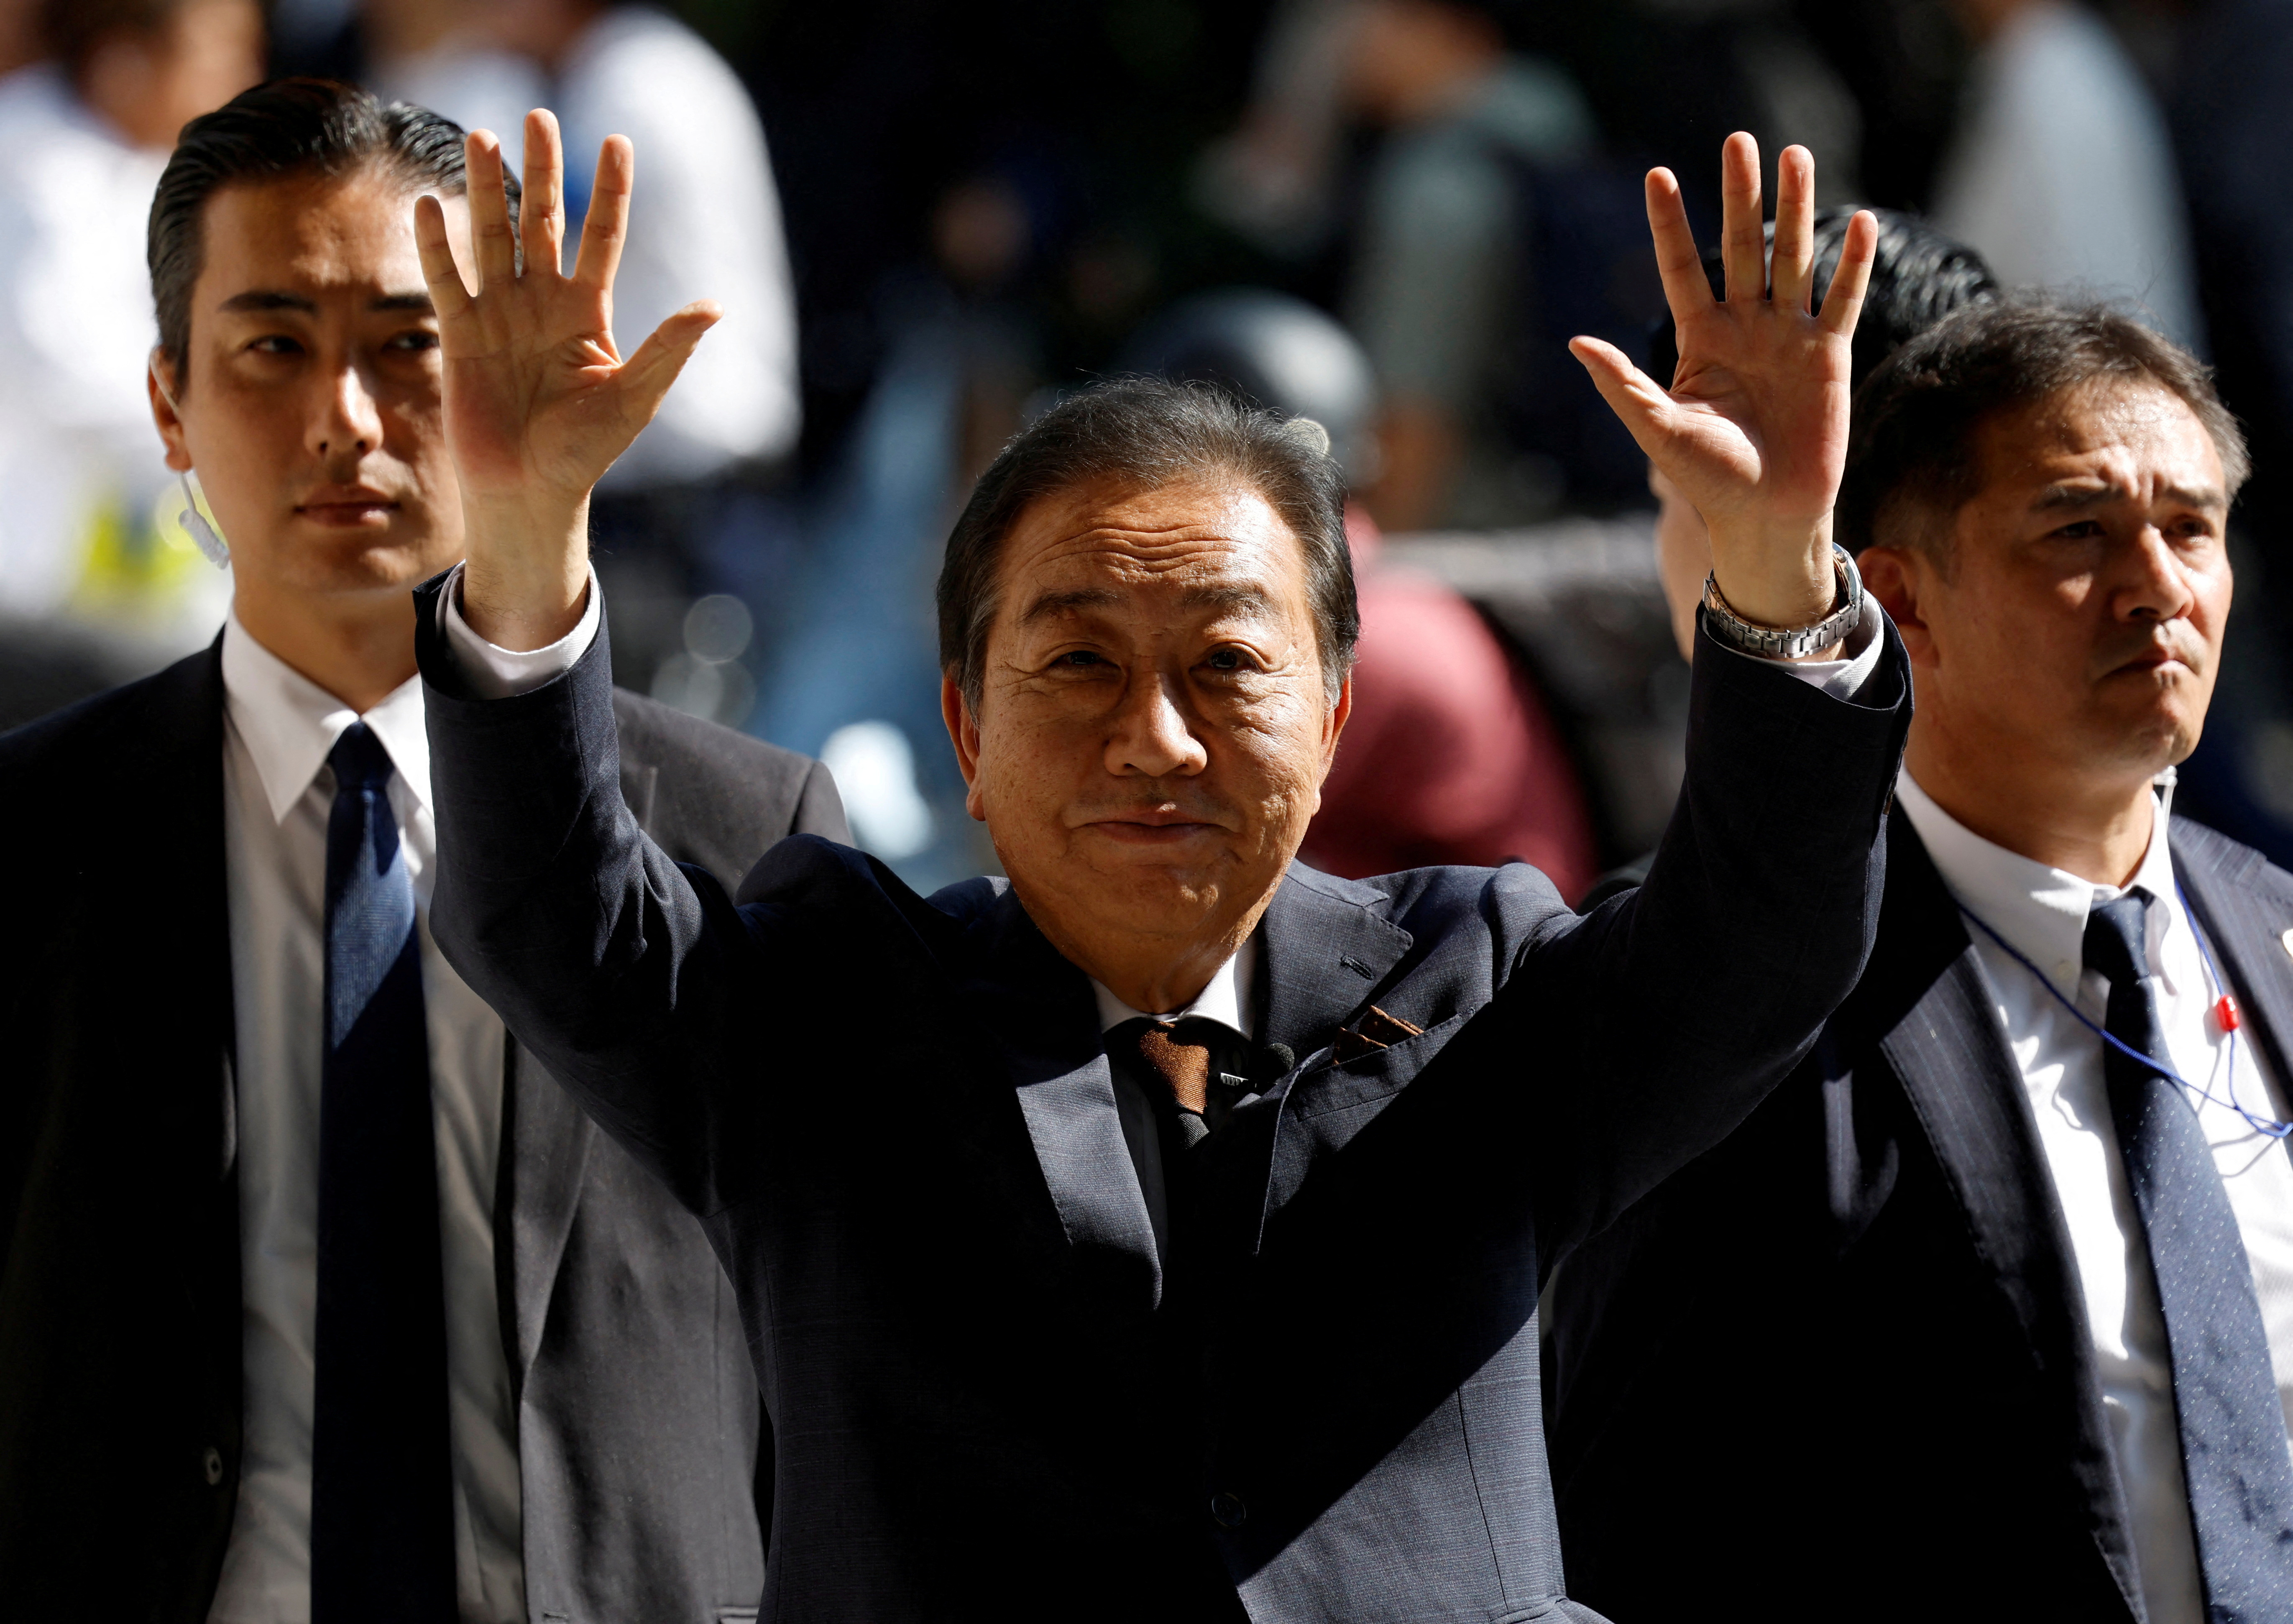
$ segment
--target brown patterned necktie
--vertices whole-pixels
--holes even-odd
[[[1161,1079],[1179,1108],[1200,1118],[1207,1110],[1211,1062],[1209,1047],[1188,1034],[1180,1034],[1174,1023],[1161,1021],[1135,1022],[1135,1047],[1146,1068]]]

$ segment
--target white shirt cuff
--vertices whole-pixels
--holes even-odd
[[[1786,662],[1719,645],[1735,656],[1781,666],[1792,675],[1833,697],[1845,699],[1858,692],[1876,670],[1884,646],[1884,611],[1867,591],[1863,600],[1863,612],[1855,628],[1843,640],[1843,657],[1826,661]]]
[[[510,697],[537,689],[570,670],[587,651],[596,637],[602,621],[601,595],[594,567],[589,572],[582,617],[565,637],[545,647],[523,652],[504,649],[484,639],[469,626],[461,610],[463,565],[457,564],[439,596],[440,628],[468,686],[481,698],[489,700]]]

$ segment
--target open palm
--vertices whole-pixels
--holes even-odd
[[[1829,518],[1842,476],[1848,438],[1851,340],[1876,246],[1876,222],[1867,214],[1855,218],[1820,313],[1809,312],[1813,279],[1813,159],[1802,147],[1781,155],[1772,266],[1763,242],[1758,150],[1752,137],[1738,133],[1722,148],[1724,298],[1713,297],[1675,179],[1667,169],[1652,170],[1647,180],[1648,214],[1678,343],[1680,364],[1668,389],[1649,378],[1610,345],[1579,337],[1570,346],[1646,454],[1697,509],[1712,530],[1715,577],[1739,613],[1782,625],[1819,618],[1829,595]]]
[[[453,256],[442,207],[433,196],[417,202],[416,231],[424,272],[440,320],[446,430],[467,508],[523,510],[539,520],[585,502],[589,490],[652,418],[696,343],[718,317],[715,306],[698,303],[673,314],[625,361],[612,332],[612,286],[628,224],[634,172],[631,143],[620,135],[604,142],[573,272],[563,273],[563,165],[558,126],[552,114],[537,110],[526,120],[523,207],[514,232],[506,204],[500,142],[485,131],[472,133],[466,150],[476,290],[466,286]]]

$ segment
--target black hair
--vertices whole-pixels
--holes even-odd
[[[1890,209],[1872,209],[1878,229],[1874,262],[1851,347],[1851,386],[1857,387],[1900,345],[1964,307],[1997,299],[2002,291],[1986,262],[1975,251],[1939,232],[1917,216]],[[1820,208],[1815,215],[1812,304],[1819,310],[1837,269],[1855,205]],[[1676,335],[1667,317],[1652,331],[1650,376],[1668,386],[1678,363]],[[1715,248],[1702,256],[1706,274],[1715,296],[1725,296],[1725,272],[1721,251]],[[1772,251],[1774,225],[1766,225],[1767,246]]]
[[[311,171],[338,177],[371,166],[403,182],[409,191],[433,190],[450,197],[466,193],[463,128],[430,110],[403,103],[386,104],[356,86],[332,80],[296,77],[260,85],[185,126],[157,187],[149,218],[147,252],[160,342],[179,394],[187,385],[190,296],[204,264],[204,207],[216,191],[234,184],[262,183]],[[514,228],[520,198],[515,177],[505,176]]]
[[[2148,381],[2181,399],[2206,429],[2223,464],[2227,496],[2232,499],[2251,469],[2242,432],[2214,388],[2211,370],[2195,357],[2123,313],[2102,304],[2063,304],[2021,298],[1969,308],[1908,342],[1884,362],[1857,394],[1837,516],[1840,542],[1852,552],[1897,537],[1924,548],[1948,569],[1949,519],[1980,490],[1976,431],[1995,414],[2103,378]]]
[[[1129,377],[1094,384],[1059,402],[1009,443],[977,483],[949,539],[936,590],[941,662],[976,709],[979,702],[988,632],[994,618],[1001,543],[1016,522],[1036,501],[1103,479],[1149,491],[1195,477],[1232,480],[1254,488],[1297,536],[1301,547],[1320,656],[1333,702],[1352,662],[1360,624],[1343,516],[1344,483],[1320,426],[1254,407],[1211,384]]]

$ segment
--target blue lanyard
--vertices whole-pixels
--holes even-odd
[[[2293,1133],[2293,1124],[2254,1114],[2237,1101],[2235,1087],[2237,1034],[2235,1027],[2226,1028],[2229,1048],[2225,1084],[2230,1097],[2224,1100],[2146,1054],[2134,1049],[2086,1015],[2038,966],[1962,903],[1958,910],[2028,971],[2062,1008],[2105,1043],[2190,1092],[2235,1111],[2257,1132],[2280,1141]],[[2230,995],[2177,878],[2176,890],[2198,945],[2203,964],[2220,997]]]

